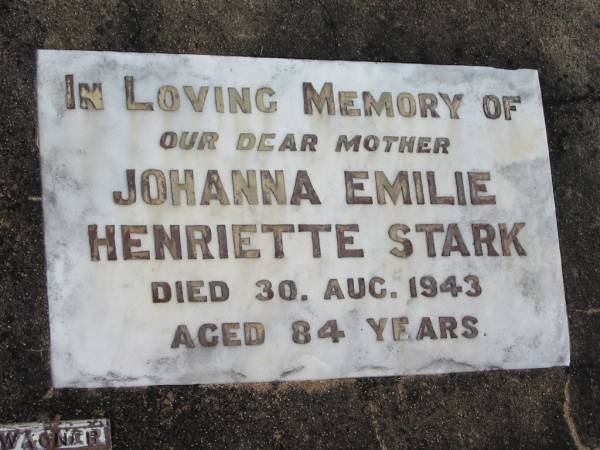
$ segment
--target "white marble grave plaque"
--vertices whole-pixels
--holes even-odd
[[[86,387],[297,380],[557,366],[569,363],[569,343],[549,158],[537,71],[474,67],[78,51],[38,51],[37,88],[53,380],[55,387]]]

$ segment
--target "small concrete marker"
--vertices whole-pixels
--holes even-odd
[[[109,420],[103,419],[89,420],[66,421],[49,423],[29,423],[0,425],[0,450],[26,449],[31,450],[56,450],[63,449],[96,450],[112,450]]]

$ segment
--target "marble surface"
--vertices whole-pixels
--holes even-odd
[[[53,380],[55,387],[87,387],[298,380],[558,366],[569,364],[569,343],[550,169],[538,76],[535,71],[466,67],[100,52],[38,51],[37,88]],[[392,182],[398,173],[407,171],[411,204],[393,203],[384,192],[385,204],[378,204],[375,172],[380,171]],[[161,148],[161,137],[165,132],[218,133],[215,149]],[[305,114],[302,83],[307,82],[320,92],[325,83],[332,82],[332,116],[312,105],[312,114]],[[447,153],[398,151],[401,137],[448,138]],[[285,204],[264,204],[260,170],[284,176]],[[195,201],[174,204],[169,172],[174,170],[183,182],[185,170],[193,171]],[[180,227],[181,259],[175,259],[164,245],[160,260],[152,227],[162,225],[172,239],[171,225]],[[235,171],[257,171],[257,204],[250,204],[232,185]],[[339,135],[379,136],[377,150],[335,151]],[[186,229],[195,224],[212,232],[207,246],[213,259],[203,258],[201,245],[195,245],[197,259],[190,259]],[[90,245],[90,224],[104,238],[107,224],[115,227],[115,260],[108,260],[105,246],[100,245],[96,261]],[[102,109],[80,108],[79,83],[102,83]],[[251,113],[230,112],[228,88],[249,88]],[[389,114],[365,116],[364,91],[378,100],[384,92],[390,92]],[[259,249],[260,258],[235,257],[234,225],[256,225],[257,233],[241,232],[238,250]],[[127,259],[122,226],[146,226],[147,235],[133,227],[130,252],[147,251],[148,259]],[[137,195],[134,204],[116,204],[114,191],[127,198],[126,170],[134,170]],[[282,233],[283,254],[276,255],[273,232],[260,230],[264,224],[290,224],[294,231]],[[125,76],[134,78],[134,102],[152,102],[153,111],[128,109],[125,88]],[[482,106],[485,95],[507,100],[498,119],[486,118]],[[320,232],[320,257],[315,257],[310,232],[299,231],[299,225],[331,225],[331,231]],[[166,178],[166,198],[162,204],[148,204],[143,197],[144,171],[149,187],[147,200],[161,202],[155,179],[159,170]],[[486,231],[479,232],[482,256],[478,252],[473,224],[483,224],[494,229],[493,257],[485,241]],[[426,172],[433,172],[438,196],[454,196],[454,204],[432,204]],[[168,283],[173,294],[169,302],[153,302],[152,283]],[[435,256],[429,256],[422,224],[437,224],[444,230],[432,234]],[[254,149],[237,150],[240,133],[258,135]],[[362,277],[367,287],[362,299],[348,296],[348,278],[358,287]],[[510,232],[517,223],[519,246],[507,239],[503,250],[500,223]],[[311,198],[305,183],[293,201],[300,171],[305,171],[315,192]],[[324,298],[332,279],[337,279],[345,298]],[[256,151],[261,134],[275,134],[272,150]],[[413,173],[422,174],[425,204],[418,204]],[[317,136],[316,151],[299,149],[303,134]],[[216,297],[223,293],[216,280],[228,286],[229,299],[210,302],[210,281]],[[294,134],[298,150],[278,150],[287,134]],[[192,288],[208,301],[187,301],[187,281],[195,281]],[[202,95],[201,85],[208,88],[202,112],[188,100]],[[455,171],[463,175],[464,206],[456,190]],[[412,254],[398,256],[406,247],[389,236],[411,240]],[[65,75],[74,75],[73,102],[69,103]],[[262,301],[255,296],[270,296],[261,280],[270,280],[274,298]],[[218,111],[215,87],[223,88],[223,112]],[[464,94],[456,111],[448,107],[442,94],[450,101]],[[399,138],[386,153],[383,135]],[[218,243],[219,233],[225,233],[227,259]],[[205,182],[218,173],[223,189]],[[182,281],[183,302],[177,302],[177,281]],[[351,204],[363,197],[371,197],[372,204]],[[425,106],[437,100],[436,117]],[[277,101],[276,111],[264,112],[270,101]],[[289,280],[295,283],[297,292],[293,301]],[[173,91],[179,96],[179,108],[174,108]],[[344,175],[354,171],[349,188]],[[408,117],[413,98],[416,115]],[[473,198],[484,198],[484,204],[473,204]],[[469,173],[478,180],[469,187]],[[189,96],[183,86],[194,88]],[[380,341],[374,328],[381,327]]]

